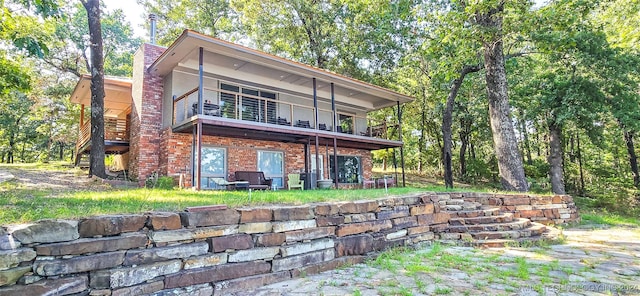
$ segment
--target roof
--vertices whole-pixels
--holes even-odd
[[[190,30],[186,30],[149,66],[148,73],[163,76],[169,73],[183,61],[195,52],[201,47],[206,51],[274,69],[303,77],[314,78],[329,83],[333,83],[337,86],[363,93],[382,101],[376,104],[376,108],[392,106],[397,102],[404,103],[414,101],[413,97],[385,88],[315,67],[276,56],[200,33]]]
[[[132,98],[131,92],[132,86],[132,80],[129,78],[115,77],[105,76],[104,80],[105,96],[105,116],[118,116],[123,111],[130,107]],[[70,100],[72,103],[81,104],[89,106],[91,103],[91,92],[90,88],[91,84],[91,76],[87,74],[83,74],[79,79],[71,95]]]

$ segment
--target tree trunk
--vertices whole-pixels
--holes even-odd
[[[100,0],[80,0],[87,11],[90,38],[91,60],[91,138],[90,165],[89,176],[94,175],[101,178],[106,178],[105,166],[104,121],[104,99],[105,95],[104,84],[104,74],[103,43],[101,30],[100,9]]]
[[[453,188],[452,154],[452,113],[455,100],[466,75],[470,73],[479,71],[482,68],[478,65],[467,65],[461,69],[458,77],[453,80],[446,102],[445,108],[443,112],[443,121],[442,128],[443,140],[442,157],[444,169],[445,188]]]
[[[585,188],[584,175],[582,161],[582,155],[580,143],[580,138],[579,134],[576,134],[576,139],[577,157],[579,166],[580,182],[580,192],[579,192],[581,195],[584,194]]]
[[[450,92],[447,98],[445,108],[443,112],[443,121],[442,126],[443,142],[442,159],[444,171],[445,188],[453,188],[452,159],[452,113],[454,101],[456,95],[462,82],[460,79],[456,79],[451,87]]]
[[[59,142],[59,159],[61,162],[64,158],[64,149],[65,145],[64,142],[60,141]]]
[[[473,122],[469,117],[463,116],[460,121],[460,130],[459,135],[461,144],[459,153],[460,163],[460,176],[465,177],[467,173],[466,165],[467,149],[469,146],[470,142],[471,126]],[[466,113],[466,107],[461,111]]]
[[[548,162],[550,166],[549,175],[553,194],[565,194],[565,188],[563,172],[563,166],[562,159],[563,149],[561,137],[561,127],[554,122],[549,125],[550,147],[550,153],[548,158]]]
[[[421,122],[420,129],[419,152],[419,170],[418,168],[419,173],[422,173],[425,165],[425,155],[424,157],[426,146],[426,129],[427,117],[426,108],[427,110],[426,101],[426,90],[424,86],[422,86],[421,109]]]
[[[468,145],[469,139],[468,135],[462,136],[461,134],[461,145],[459,154],[460,156],[460,175],[464,177],[466,174],[466,159],[465,157]]]
[[[634,137],[634,132],[624,129],[624,137],[627,149],[631,170],[633,174],[633,181],[636,188],[640,189],[640,175],[638,171],[638,166],[633,139]]]
[[[502,15],[505,3],[501,2],[497,8],[491,10],[485,14],[478,14],[477,21],[487,31],[493,32],[490,38],[486,38],[483,42],[484,65],[486,69],[486,85],[489,104],[489,114],[492,131],[495,152],[502,186],[505,190],[516,191],[528,191],[528,186],[524,171],[522,160],[517,145],[517,141],[510,113],[510,108],[508,100],[507,82],[504,58],[502,36]]]
[[[523,117],[523,113],[522,110],[520,111],[521,123],[522,135],[524,147],[524,149],[523,149],[526,154],[527,163],[528,165],[532,165],[532,157],[529,139],[528,134],[526,127],[526,121]]]

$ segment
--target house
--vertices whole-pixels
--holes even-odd
[[[233,180],[235,171],[261,171],[279,187],[284,187],[288,173],[299,173],[315,186],[315,179],[333,179],[337,186],[352,186],[370,178],[372,166],[371,150],[402,148],[401,133],[394,132],[398,138],[389,140],[388,135],[401,127],[401,122],[376,121],[366,116],[369,112],[410,102],[414,98],[378,86],[248,48],[186,29],[168,48],[146,43],[135,53],[132,80],[105,77],[105,143],[107,153],[115,153],[126,162],[130,175],[141,183],[153,174],[181,177],[187,185],[199,189],[212,187],[211,178]],[[84,107],[90,105],[90,77],[82,76],[70,99]],[[83,110],[77,150],[78,156],[90,150],[88,120]]]

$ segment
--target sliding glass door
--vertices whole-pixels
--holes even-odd
[[[273,183],[279,188],[283,188],[284,174],[283,152],[275,151],[258,151],[258,170],[264,172],[266,178],[273,179]]]

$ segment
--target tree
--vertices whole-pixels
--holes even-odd
[[[11,60],[5,55],[4,51],[0,50],[0,138],[7,146],[1,145],[2,150],[0,152],[3,161],[6,157],[6,163],[13,163],[21,125],[29,113],[32,102],[26,99],[24,93],[30,89],[30,81],[28,73],[22,66],[21,62]]]
[[[72,74],[77,77],[86,73],[90,73],[90,66],[88,44],[87,38],[89,31],[87,24],[87,10],[79,3],[75,4],[70,3],[61,7],[66,15],[65,19],[56,21],[53,25],[54,30],[47,46],[50,50],[41,59],[47,66],[52,67],[61,72]],[[133,54],[141,43],[140,39],[131,37],[133,33],[130,23],[126,21],[123,13],[120,9],[102,14],[103,4],[101,8],[101,26],[104,43],[104,70],[106,75],[127,77],[132,75]]]
[[[631,99],[637,95],[634,85],[638,85],[628,78],[635,67],[631,60],[610,47],[603,33],[596,30],[586,17],[594,6],[586,5],[584,1],[568,1],[556,1],[539,10],[538,25],[541,29],[532,36],[533,44],[540,54],[524,63],[517,65],[519,74],[527,78],[519,82],[515,93],[520,95],[525,102],[518,107],[529,114],[530,118],[537,118],[543,122],[547,130],[549,142],[548,161],[551,188],[554,193],[562,194],[566,193],[564,178],[564,130],[570,127],[580,128],[596,143],[601,142],[602,128],[607,116],[606,111],[611,109],[617,118],[625,118],[624,122],[633,122],[629,119],[639,116],[623,116],[623,109],[630,110],[637,115],[638,107],[631,104],[638,101]]]
[[[241,38],[244,36],[236,36],[237,30],[237,17],[228,0],[186,0],[182,1],[164,0],[137,0],[138,3],[144,7],[146,14],[156,14],[158,17],[158,24],[157,28],[158,36],[157,40],[159,44],[168,45],[174,40],[186,29],[191,29],[216,37],[228,39]]]
[[[60,17],[60,13],[58,1],[52,0],[26,0],[16,1],[6,0],[7,4],[5,7],[5,0],[2,0],[0,4],[0,39],[10,41],[15,48],[26,51],[31,55],[40,57],[48,52],[48,48],[45,43],[48,39],[48,29],[41,25],[40,21],[40,17],[48,20],[52,18],[56,19]],[[18,9],[22,7],[23,11],[16,12],[12,8]]]
[[[105,164],[104,121],[104,99],[105,95],[104,84],[104,71],[103,44],[100,13],[100,0],[80,0],[87,12],[90,37],[90,42],[91,94],[91,140],[90,165],[89,176],[94,175],[101,178],[106,178]]]
[[[637,29],[640,25],[640,2],[631,0],[613,0],[604,2],[594,16],[594,23],[602,27],[607,37],[607,41],[614,47],[620,50],[620,54],[625,56],[626,61],[618,65],[627,72],[637,67],[638,59],[636,58],[640,49],[637,45],[640,40],[640,33]],[[613,109],[614,115],[623,131],[623,135],[628,154],[629,164],[633,177],[633,185],[640,190],[640,175],[635,147],[634,138],[640,131],[640,109],[640,99],[636,91],[625,91],[626,95],[618,94],[618,100],[614,100]],[[630,87],[637,89],[637,73],[635,73],[636,82],[629,81],[630,75],[617,75],[615,79],[610,79],[619,85],[618,90]]]
[[[505,11],[505,0],[485,1],[481,4],[466,7],[474,12],[474,20],[481,28],[481,38],[483,46],[483,50],[486,84],[489,106],[489,114],[496,156],[502,184],[504,189],[518,191],[528,191],[528,186],[524,171],[522,159],[517,146],[517,142],[511,118],[507,87],[507,79],[505,67],[505,59],[503,49],[503,19]]]

